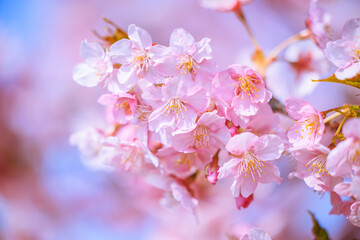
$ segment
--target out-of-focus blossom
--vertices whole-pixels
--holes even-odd
[[[230,139],[225,148],[231,153],[232,158],[219,169],[219,179],[230,177],[234,177],[234,181],[231,187],[232,196],[237,198],[240,194],[247,198],[254,192],[259,182],[264,183],[276,182],[279,184],[281,181],[279,169],[273,164],[268,161],[274,160],[279,158],[284,149],[284,145],[278,136],[270,134],[259,137],[254,134],[249,132],[246,132],[235,136]]]
[[[158,151],[156,155],[160,160],[165,169],[165,172],[169,175],[173,174],[181,178],[184,178],[194,173],[198,169],[202,170],[205,164],[209,161],[210,157],[209,153],[201,152],[190,152],[186,153],[177,151],[172,148],[168,147],[167,148],[163,148]]]
[[[282,58],[278,59],[267,68],[266,75],[267,86],[276,98],[283,102],[290,96],[301,98],[310,94],[313,92],[318,84],[317,82],[312,82],[311,79],[319,79],[330,73],[329,72],[331,64],[327,61],[322,51],[310,40],[303,40],[290,45],[285,51]]]
[[[314,144],[307,148],[305,147],[292,149],[291,152],[294,157],[297,161],[296,171],[289,176],[295,176],[304,179],[305,183],[310,187],[317,191],[332,191],[335,185],[342,181],[342,177],[331,177],[326,168],[326,163],[327,157],[331,150],[320,144]]]
[[[80,53],[85,62],[79,64],[74,67],[73,72],[73,78],[76,82],[82,86],[89,87],[93,87],[104,81],[104,85],[106,85],[108,80],[111,78],[111,74],[113,70],[113,65],[111,61],[110,62],[110,57],[106,54],[104,48],[99,44],[95,42],[89,43],[85,39],[80,46]]]
[[[250,116],[256,114],[260,107],[262,103],[266,103],[271,99],[271,94],[265,87],[265,83],[261,76],[254,71],[250,67],[234,64],[227,68],[227,70],[221,72],[216,75],[213,81],[212,90],[214,95],[221,99],[225,102],[232,108],[233,108],[235,113],[239,115]]]
[[[352,167],[356,167],[360,166],[360,118],[355,118],[347,121],[344,125],[342,131],[346,139],[338,144],[334,149],[332,149],[328,157],[326,166],[330,174],[337,176],[343,176],[345,177],[350,175],[352,171]]]
[[[125,124],[132,120],[136,112],[137,105],[137,101],[135,97],[133,95],[126,93],[120,93],[118,94],[105,94],[100,97],[98,101],[99,103],[108,107],[107,112],[107,116],[108,120],[112,123],[116,123]]]
[[[318,1],[319,0],[311,0],[308,12],[308,15],[305,21],[305,23],[311,34],[311,36],[314,41],[321,49],[325,49],[326,45],[330,38],[330,30],[329,26],[331,18],[330,14],[323,8],[322,8],[317,5]]]
[[[296,120],[295,123],[291,129],[289,129],[288,134],[289,142],[293,144],[295,147],[304,146],[308,146],[319,142],[323,134],[325,127],[322,116],[318,111],[307,102],[303,100],[292,97],[286,100],[286,109],[290,117]]]
[[[231,11],[235,11],[241,7],[241,6],[249,3],[253,1],[254,0],[202,0],[201,3],[203,7],[213,9],[220,11],[226,12]]]
[[[106,161],[109,165],[119,170],[125,171],[132,170],[137,171],[145,169],[145,163],[152,163],[156,168],[159,164],[158,158],[151,153],[151,151],[138,140],[131,142],[121,140],[117,137],[110,136],[106,138],[103,148],[106,152],[106,156],[102,156]]]
[[[104,132],[98,129],[94,128],[91,128],[73,133],[70,137],[69,141],[72,146],[77,146],[82,156],[82,160],[84,164],[91,169],[96,170],[108,170],[112,169],[108,164],[107,160],[104,156],[103,145],[105,142],[107,136]]]
[[[332,63],[338,67],[338,70],[334,73],[338,79],[346,79],[351,78],[355,76],[360,73],[360,18],[356,18],[348,21],[344,25],[341,39],[335,41],[331,41],[327,43],[326,48],[324,52],[326,56]]]
[[[148,32],[141,28],[133,24],[130,24],[128,29],[128,33],[129,39],[122,39],[114,43],[110,48],[109,54],[112,58],[115,63],[121,64],[117,74],[120,89],[126,92],[130,90],[137,83],[140,78],[144,78],[151,82],[156,83],[162,82],[158,72],[153,68],[154,62],[152,59],[153,54],[152,51],[152,39]]]
[[[240,240],[271,240],[271,238],[267,232],[259,228],[251,228],[249,231],[249,233],[243,236]]]
[[[176,150],[186,152],[195,150],[195,149],[208,151],[210,154],[214,154],[219,148],[223,148],[227,142],[230,138],[230,134],[228,129],[225,125],[225,118],[221,117],[217,115],[217,111],[204,113],[198,120],[195,127],[185,130],[179,129],[173,133],[173,146]]]

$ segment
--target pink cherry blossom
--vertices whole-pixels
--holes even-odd
[[[149,130],[159,132],[163,128],[171,127],[175,127],[183,129],[189,129],[194,128],[196,120],[198,113],[205,111],[208,103],[208,99],[206,95],[206,91],[203,89],[192,89],[188,90],[183,81],[176,77],[167,80],[162,88],[162,103],[163,105],[157,108],[150,114],[149,119]]]
[[[177,151],[170,147],[166,147],[159,150],[156,155],[159,159],[164,167],[165,171],[168,175],[173,174],[181,178],[184,178],[192,174],[197,170],[202,170],[206,163],[210,161],[210,155],[205,152],[190,152],[186,153]]]
[[[106,158],[104,158],[105,150],[104,152],[103,145],[105,142],[107,136],[104,132],[98,129],[94,128],[89,128],[84,130],[73,133],[70,137],[69,141],[71,146],[77,146],[82,155],[82,161],[84,165],[93,170],[108,170],[112,169],[107,163]]]
[[[73,78],[75,82],[82,86],[89,87],[93,87],[97,85],[103,81],[106,86],[106,80],[110,79],[113,69],[113,65],[102,46],[96,42],[89,43],[85,39],[80,46],[80,53],[85,62],[79,64],[74,67],[73,72]]]
[[[342,131],[346,139],[338,144],[330,153],[327,160],[327,168],[332,175],[336,176],[349,176],[352,171],[352,167],[356,167],[360,166],[360,118],[354,118],[347,121],[343,126]]]
[[[156,45],[155,47],[157,55],[155,56],[156,64],[156,69],[164,75],[169,76],[181,76],[188,85],[200,85],[207,89],[211,90],[211,81],[216,73],[217,71],[216,63],[211,60],[212,56],[211,55],[212,51],[209,38],[204,38],[198,42],[196,42],[192,35],[184,29],[179,28],[174,30],[170,37],[169,48],[160,48]]]
[[[328,42],[330,37],[329,26],[331,18],[330,14],[323,8],[322,8],[318,6],[317,5],[318,0],[311,0],[309,8],[308,15],[305,21],[306,25],[309,30],[314,41],[322,50],[326,47],[326,43]]]
[[[133,95],[126,93],[121,93],[117,94],[105,94],[100,97],[98,101],[99,103],[103,105],[108,106],[107,113],[107,117],[110,123],[116,123],[125,124],[132,120],[136,112],[137,105],[137,101],[135,97]]]
[[[219,179],[230,177],[234,177],[234,181],[231,187],[233,197],[238,197],[240,193],[243,197],[249,197],[255,190],[258,183],[265,183],[276,182],[279,184],[281,180],[279,169],[269,161],[274,160],[279,158],[284,149],[284,145],[278,136],[270,134],[259,137],[254,134],[249,132],[246,132],[235,136],[230,139],[225,148],[231,153],[232,158],[219,169]]]
[[[115,63],[121,64],[117,75],[119,84],[121,90],[125,91],[129,91],[133,87],[134,87],[140,78],[145,78],[151,82],[157,83],[162,81],[160,76],[152,67],[154,63],[152,59],[153,55],[151,51],[152,47],[152,39],[150,35],[143,29],[133,24],[130,24],[128,29],[128,33],[129,39],[122,39],[114,43],[110,48],[109,54],[112,58]]]
[[[306,101],[292,97],[291,97],[285,101],[286,105],[286,109],[290,117],[296,120],[295,123],[291,129],[289,129],[288,134],[289,142],[293,144],[294,147],[307,146],[316,143],[320,141],[324,131],[325,126],[324,125],[322,115]]]
[[[230,11],[234,11],[241,7],[241,6],[249,3],[253,1],[254,0],[202,0],[201,3],[203,7],[213,9],[220,11],[226,12]]]
[[[217,111],[204,113],[198,120],[195,127],[190,129],[185,130],[179,129],[173,133],[173,145],[174,149],[184,152],[192,151],[196,149],[200,150],[204,150],[208,151],[212,155],[220,148],[224,147],[230,138],[230,134],[228,129],[225,125],[225,118],[217,115]]]
[[[317,191],[332,191],[335,185],[343,181],[342,177],[332,177],[328,172],[326,168],[326,163],[328,154],[330,153],[330,149],[320,144],[314,144],[307,148],[303,147],[291,149],[291,153],[297,161],[296,172],[290,174],[290,176],[295,176],[304,179],[305,183],[310,187]]]
[[[349,20],[349,21],[345,23],[342,34],[342,38],[338,40],[328,42],[324,51],[327,58],[334,64],[338,67],[338,70],[334,73],[338,79],[344,79],[351,78],[360,73],[360,18]]]
[[[222,71],[216,75],[213,81],[212,88],[213,94],[215,95],[229,105],[234,111],[237,115],[250,116],[256,114],[260,107],[262,103],[266,103],[271,99],[271,94],[265,87],[265,83],[261,76],[254,71],[250,68],[246,66],[235,64],[228,67],[226,71]]]
[[[110,166],[122,171],[129,171],[127,170],[139,171],[143,170],[146,163],[150,163],[156,167],[158,166],[159,162],[157,157],[153,155],[149,149],[140,141],[136,140],[132,142],[120,140],[118,137],[113,137],[111,136],[106,138],[103,149],[107,151],[107,153],[104,157]]]
[[[237,115],[229,108],[226,113],[227,118],[235,125],[241,127],[241,131],[249,131],[254,133],[258,135],[262,135],[272,133],[279,133],[278,128],[280,120],[278,115],[274,114],[269,104],[265,103],[261,105],[261,106],[256,114],[252,116],[248,117],[242,117]],[[264,119],[268,119],[265,122]]]

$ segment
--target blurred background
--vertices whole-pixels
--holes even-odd
[[[101,90],[80,87],[72,79],[72,68],[82,60],[79,53],[79,45],[84,38],[93,41],[98,40],[92,31],[105,35],[103,15],[125,30],[132,22],[147,30],[155,42],[168,46],[169,36],[174,29],[181,27],[193,34],[196,40],[206,37],[211,38],[214,58],[221,70],[234,63],[249,64],[253,47],[244,29],[233,13],[224,13],[202,8],[199,1],[191,0],[0,0],[0,239],[12,240],[103,239],[228,239],[230,232],[241,232],[244,228],[255,226],[263,228],[275,239],[311,239],[311,221],[307,210],[311,210],[333,239],[347,239],[360,238],[360,230],[352,225],[342,216],[327,215],[331,208],[328,194],[320,195],[307,187],[302,180],[286,178],[294,164],[285,160],[278,162],[284,182],[280,185],[270,185],[259,190],[254,201],[248,209],[238,211],[229,191],[228,182],[221,182],[204,193],[198,209],[200,224],[196,224],[191,213],[181,208],[167,209],[160,206],[159,199],[160,192],[138,179],[119,173],[92,172],[83,166],[76,148],[69,146],[68,140],[71,133],[89,126],[105,127],[104,109],[96,103]],[[243,9],[256,38],[267,53],[284,39],[293,35],[305,28],[304,22],[309,4],[309,0],[256,0]],[[312,94],[304,97],[320,110],[341,105],[346,102],[359,102],[351,88],[330,84],[320,84]],[[351,18],[359,17],[360,0],[320,0],[319,4],[332,14],[333,39],[339,38],[343,24]]]

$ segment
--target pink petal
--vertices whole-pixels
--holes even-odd
[[[353,118],[348,120],[347,120],[342,129],[342,131],[345,137],[348,138],[352,137],[355,139],[360,140],[360,119],[358,118]]]
[[[128,30],[129,39],[135,43],[135,47],[139,49],[144,49],[152,46],[152,39],[148,32],[143,29],[139,27],[134,24],[130,24],[132,25],[129,25]]]
[[[123,64],[127,62],[132,56],[132,49],[130,40],[126,39],[122,39],[112,44],[112,45],[109,50],[109,54],[115,62]]]
[[[344,177],[348,176],[351,172],[351,167],[349,163],[348,162],[347,156],[349,149],[352,145],[353,143],[351,139],[346,139],[338,144],[334,149],[332,149],[328,156],[326,164],[326,167],[331,175],[338,176],[344,176]]]
[[[342,40],[338,40],[333,42],[328,42],[324,51],[325,56],[334,64],[338,67],[341,68],[346,68],[350,60],[351,61],[352,60],[352,56],[350,55],[352,43],[347,41]]]
[[[260,137],[255,143],[254,148],[254,152],[258,157],[260,160],[265,161],[278,159],[281,155],[284,150],[284,146],[283,142],[281,138],[275,135],[271,134],[267,135],[265,135]]]
[[[95,59],[103,58],[105,54],[103,47],[99,46],[101,45],[96,42],[90,43],[87,42],[87,40],[83,40],[80,46],[80,53],[83,59],[87,60],[88,59],[94,58]]]
[[[86,87],[93,87],[99,84],[102,80],[96,73],[95,69],[89,66],[89,65],[85,63],[81,63],[77,65],[76,65],[73,70],[73,77],[74,81],[78,83],[80,85]]]
[[[343,39],[351,41],[356,42],[359,40],[360,32],[360,18],[354,18],[356,19],[352,19],[346,22],[343,28],[342,37]]]
[[[194,45],[195,41],[192,35],[188,32],[181,28],[178,28],[173,31],[170,37],[170,48],[176,51],[176,53],[180,53],[181,54],[188,50],[188,49]]]
[[[249,132],[244,132],[246,133],[243,133],[236,135],[230,139],[226,146],[226,149],[233,154],[240,155],[245,152],[249,150],[255,143],[259,138],[259,137],[254,134]]]
[[[197,50],[193,56],[192,56],[194,60],[198,63],[201,63],[203,60],[208,59],[206,60],[211,59],[211,55],[212,51],[210,44],[209,44],[211,40],[208,38],[203,38],[202,40],[196,43],[195,44]]]

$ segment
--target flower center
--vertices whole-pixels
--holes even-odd
[[[244,98],[243,94],[247,94],[250,98],[252,101],[254,97],[254,94],[256,98],[258,97],[257,92],[260,91],[260,87],[257,87],[256,84],[261,83],[257,76],[253,75],[246,75],[244,76],[238,77],[236,83],[233,83],[232,86],[235,86],[235,95],[237,96],[241,95],[241,98],[244,99]]]
[[[179,64],[177,64],[176,68],[179,69],[181,69],[181,73],[185,75],[187,72],[196,74],[196,70],[200,70],[200,68],[197,63],[191,56],[183,54],[179,58]]]
[[[317,156],[309,161],[305,166],[306,167],[308,167],[308,171],[312,173],[312,175],[317,174],[319,177],[324,175],[324,173],[327,173],[329,176],[329,174],[326,168],[326,163],[327,155],[329,154],[321,154]]]
[[[178,167],[182,165],[184,165],[190,167],[192,164],[192,162],[188,153],[182,153],[180,158],[176,160],[176,166]]]
[[[143,77],[142,74],[143,71],[147,71],[151,64],[151,60],[146,51],[138,50],[136,50],[131,61],[130,65],[134,66],[132,67],[136,69],[137,69],[137,75],[142,78]]]
[[[204,148],[208,147],[209,141],[209,131],[208,127],[204,126],[197,126],[194,131],[192,136],[193,138],[193,145],[197,148]]]
[[[132,146],[123,145],[119,152],[120,152],[119,160],[120,165],[122,165],[123,166],[125,171],[127,171],[134,166],[141,167],[142,163],[142,159],[143,155],[141,151],[136,147]],[[113,165],[116,165],[116,157],[115,160],[115,164]]]
[[[321,133],[317,131],[319,131],[319,124],[320,126],[319,120],[319,116],[315,114],[311,114],[310,116],[306,117],[301,121],[295,121],[295,123],[298,123],[301,128],[301,138],[304,138],[305,135],[309,140],[316,137],[316,134],[321,135]],[[298,131],[299,130],[295,131],[298,132]]]
[[[246,178],[249,174],[254,181],[255,182],[258,178],[262,179],[263,170],[261,169],[266,168],[262,160],[261,162],[253,152],[246,152],[241,155],[242,161],[240,165],[239,164],[238,174],[240,175],[244,174]]]
[[[147,122],[150,115],[151,114],[151,110],[149,106],[143,105],[138,105],[136,111],[136,118],[141,122]]]
[[[132,115],[132,111],[130,105],[127,101],[122,101],[118,99],[117,104],[116,102],[115,107],[118,111],[119,110],[123,109],[126,116],[127,115]]]
[[[175,115],[177,117],[182,117],[183,121],[184,119],[183,114],[183,110],[186,111],[187,111],[187,109],[184,103],[184,102],[177,98],[172,98],[163,106],[161,114],[162,115],[166,114],[167,115],[171,113]]]

